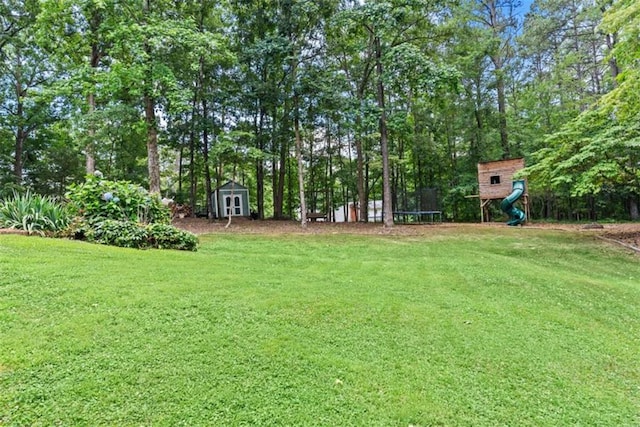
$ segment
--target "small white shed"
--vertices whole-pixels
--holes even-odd
[[[231,180],[226,183],[215,190],[212,195],[212,199],[213,205],[216,210],[216,218],[222,218],[230,216],[250,216],[249,199],[249,192],[248,188],[234,181]]]

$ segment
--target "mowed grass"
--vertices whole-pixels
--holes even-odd
[[[202,237],[198,253],[129,250],[70,241],[0,235],[0,425],[173,426],[182,425],[319,426],[640,426],[640,263],[638,257],[578,233],[503,228],[439,233],[427,237],[324,235],[251,236],[226,234]]]

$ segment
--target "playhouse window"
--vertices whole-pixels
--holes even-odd
[[[500,184],[500,177],[499,175],[495,175],[490,177],[490,183],[491,185],[495,185]]]

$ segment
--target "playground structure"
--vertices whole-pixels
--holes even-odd
[[[489,221],[489,205],[493,200],[501,200],[501,210],[510,216],[507,224],[515,226],[524,223],[529,216],[529,197],[527,191],[526,180],[513,180],[514,174],[525,167],[524,158],[513,159],[479,163],[477,164],[478,172],[479,194],[480,204],[481,222]],[[514,206],[515,202],[521,198],[524,210],[524,212]]]
[[[401,207],[393,211],[394,221],[401,223],[410,223],[408,222],[420,223],[429,222],[427,223],[442,222],[442,212],[439,204],[437,188],[422,188],[398,198]]]
[[[526,214],[521,210],[515,207],[514,204],[522,195],[526,189],[525,180],[517,180],[513,182],[513,192],[501,202],[501,209],[511,218],[507,221],[507,225],[514,226],[524,223],[526,219]]]

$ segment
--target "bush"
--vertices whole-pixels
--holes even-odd
[[[150,224],[146,226],[150,246],[155,248],[166,249],[173,249],[194,251],[197,249],[198,239],[193,233],[181,230],[173,226],[165,224]]]
[[[197,238],[194,234],[180,230],[169,224],[150,224],[145,226],[131,221],[105,220],[89,226],[85,223],[76,223],[70,234],[77,238],[85,238],[89,241],[97,243],[121,247],[142,249],[151,248],[185,250],[196,251],[198,242]]]
[[[95,223],[86,233],[87,240],[108,245],[131,248],[144,248],[148,246],[148,239],[147,233],[144,227],[130,221],[123,221],[107,219],[103,221]]]
[[[152,223],[161,223],[168,224],[170,220],[170,212],[168,208],[162,205],[160,198],[156,195],[151,194],[146,190],[127,181],[111,181],[102,179],[100,175],[88,175],[85,182],[81,184],[73,184],[69,186],[66,195],[71,208],[75,214],[83,218],[91,225],[105,220],[128,221],[147,224]]]
[[[77,216],[66,231],[65,235],[72,238],[121,247],[175,249],[196,251],[198,242],[196,236],[191,233],[180,230],[169,224],[170,220],[170,209],[162,204],[158,196],[150,194],[146,190],[127,181],[114,181],[104,180],[98,172],[96,175],[89,175],[84,183],[69,186],[66,195],[72,210]]]
[[[0,201],[4,198],[8,198],[14,195],[14,193],[23,194],[27,191],[27,188],[13,182],[4,182],[4,183],[0,181]]]
[[[13,195],[0,202],[0,227],[12,228],[24,230],[30,233],[37,233],[43,235],[47,232],[56,232],[65,229],[70,222],[72,217],[64,206],[51,197],[34,194],[27,190],[23,195],[13,191]]]

